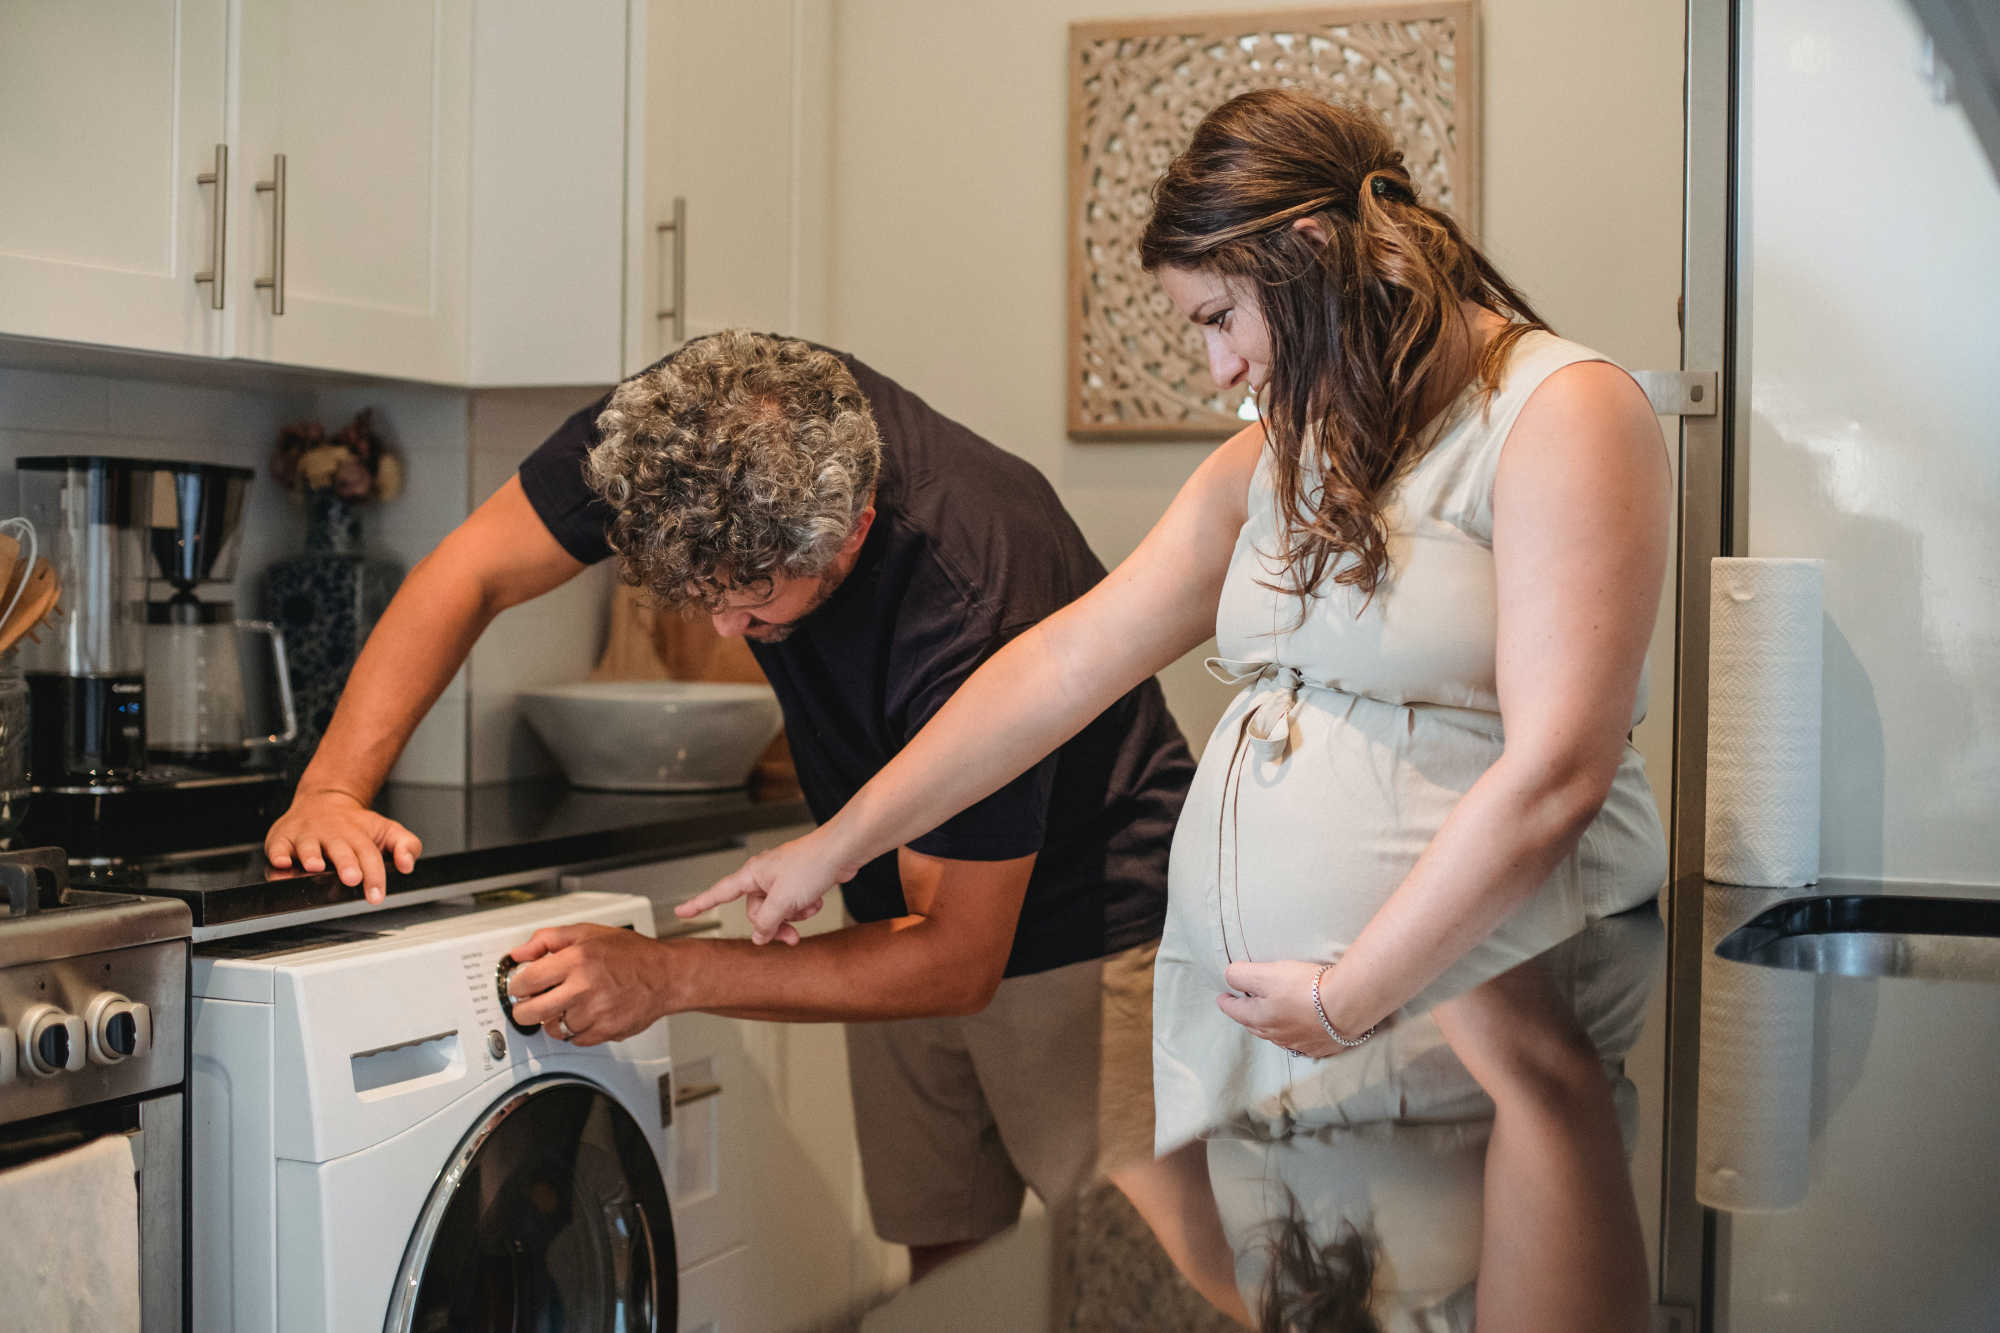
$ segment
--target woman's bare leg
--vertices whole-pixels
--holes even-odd
[[[1453,1050],[1496,1104],[1496,1119],[1486,1158],[1484,1224],[1478,1284],[1477,1323],[1480,1333],[1641,1333],[1648,1326],[1647,1263],[1617,1117],[1599,1056],[1590,1040],[1536,963],[1530,961],[1433,1011]]]
[[[1210,1183],[1205,1144],[1197,1140],[1161,1158],[1143,1160],[1107,1173],[1151,1228],[1181,1273],[1220,1311],[1248,1327],[1253,1322],[1237,1286],[1234,1253],[1226,1237]]]

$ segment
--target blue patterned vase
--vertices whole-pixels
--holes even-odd
[[[283,630],[300,733],[284,760],[288,777],[295,782],[310,760],[330,722],[349,673],[364,643],[400,584],[404,572],[396,562],[364,555],[359,510],[329,489],[307,491],[307,552],[272,564],[266,574],[267,617]]]

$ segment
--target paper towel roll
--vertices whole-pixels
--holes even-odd
[[[1709,880],[1738,885],[1800,887],[1818,879],[1822,670],[1822,564],[1814,559],[1717,558],[1712,563],[1705,874]]]
[[[1773,1211],[1799,1204],[1806,1195],[1811,1100],[1815,978],[1812,973],[1780,970],[1717,958],[1710,948],[1704,961],[1699,1061],[1696,1196],[1704,1205],[1727,1211],[1750,1212]]]

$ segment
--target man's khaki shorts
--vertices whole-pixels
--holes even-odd
[[[846,1025],[849,1065],[864,1180],[876,1232],[883,1240],[906,1245],[936,1245],[991,1237],[1017,1220],[1027,1185],[1051,1206],[1065,1202],[1101,1174],[1152,1156],[1151,1005],[1155,941],[1108,957],[1003,981],[990,1005],[978,1015]]]

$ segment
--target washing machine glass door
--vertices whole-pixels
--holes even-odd
[[[654,1154],[636,1121],[596,1085],[565,1076],[524,1083],[496,1104],[468,1134],[434,1188],[407,1249],[384,1327],[394,1333],[671,1333],[676,1321],[676,1268],[669,1203]]]

